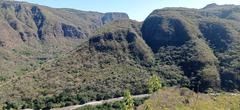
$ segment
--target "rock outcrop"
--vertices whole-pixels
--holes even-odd
[[[116,13],[105,13],[102,18],[102,23],[105,24],[106,24],[112,21],[117,20],[125,20],[129,19],[128,15],[125,13],[118,13],[114,12]]]
[[[70,38],[84,38],[88,37],[97,29],[101,27],[105,24],[109,23],[116,20],[122,20],[129,19],[127,14],[123,13],[105,13],[91,12],[81,11],[69,9],[56,9],[47,7],[23,2],[5,1],[1,1],[0,4],[1,15],[0,18],[2,23],[6,23],[13,29],[9,29],[9,34],[14,33],[15,35],[7,35],[2,32],[1,38],[6,37],[16,36],[16,34],[19,36],[20,41],[27,42],[25,41],[31,40],[28,42],[33,42],[34,39],[36,43],[38,40],[42,41],[46,41],[50,42],[55,41],[61,38],[61,39],[65,37]],[[5,40],[7,46],[13,43],[22,44],[20,43]],[[8,27],[3,27],[6,28]]]

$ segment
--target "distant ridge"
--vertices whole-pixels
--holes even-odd
[[[213,4],[209,4],[202,9],[204,9],[217,7],[219,5],[215,3],[211,3]]]

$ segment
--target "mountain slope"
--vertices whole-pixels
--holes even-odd
[[[143,38],[146,42],[152,49],[155,53],[159,54],[160,59],[164,62],[167,62],[172,65],[173,64],[179,66],[185,74],[187,76],[191,79],[191,83],[190,87],[195,89],[195,90],[199,89],[202,91],[209,87],[214,88],[219,86],[219,74],[217,68],[217,59],[213,52],[205,40],[201,38],[201,34],[195,24],[193,20],[183,16],[180,12],[176,11],[160,10],[155,10],[145,21],[142,26]]]
[[[176,66],[155,64],[154,54],[149,47],[138,33],[141,25],[138,22],[126,20],[121,21],[116,21],[104,26],[96,32],[94,36],[71,52],[51,62],[45,63],[44,65],[40,70],[20,78],[12,81],[12,82],[1,87],[1,101],[6,102],[6,106],[10,107],[17,104],[21,108],[46,108],[59,107],[74,104],[81,104],[93,100],[99,100],[122,96],[125,89],[130,89],[133,94],[138,94],[147,93],[147,89],[146,82],[152,74],[157,74],[163,78],[167,85],[184,84],[188,82],[186,77],[184,77],[181,71],[180,72]]]
[[[121,13],[108,13],[88,12],[69,9],[56,9],[38,5],[31,4],[23,2],[13,2],[1,1],[1,15],[2,23],[6,25],[6,29],[11,32],[17,35],[12,35],[21,38],[22,41],[26,41],[31,39],[35,40],[40,39],[38,40],[43,40],[50,41],[59,38],[63,37],[82,38],[88,37],[92,32],[103,25],[115,20],[124,19],[129,19],[127,14]],[[7,47],[8,46],[8,42],[6,42]],[[17,41],[17,38],[13,39]]]
[[[41,102],[41,97],[53,99],[54,100],[64,94],[70,97],[75,97],[73,99],[74,101],[77,95],[86,99],[79,100],[84,102],[90,100],[120,96],[125,88],[130,88],[138,93],[145,91],[145,87],[141,83],[150,74],[136,61],[138,60],[140,61],[151,60],[153,56],[149,48],[139,36],[131,26],[136,23],[129,21],[121,21],[111,24],[109,29],[113,29],[112,26],[116,24],[116,30],[104,32],[108,27],[102,29],[104,30],[99,30],[97,35],[93,37],[76,49],[67,55],[49,63],[41,69],[41,71],[31,74],[21,78],[14,81],[16,83],[10,83],[3,87],[5,91],[15,90],[6,94],[6,92],[1,94],[1,99],[4,100],[8,99],[11,100],[22,100],[27,103],[27,107],[29,107],[31,100]],[[132,28],[130,30],[126,29],[128,27]],[[118,27],[119,24],[122,27]],[[80,91],[77,94],[76,91]],[[59,101],[54,103],[60,103]],[[92,91],[91,93],[88,91]],[[61,102],[64,104],[65,102]]]
[[[79,45],[91,36],[96,30],[104,25],[109,23],[115,20],[129,19],[127,14],[123,13],[106,13],[92,12],[82,11],[70,9],[57,9],[44,6],[37,5],[24,2],[8,1],[0,1],[0,34],[1,32],[0,41],[0,51],[1,49],[0,58],[1,62],[0,69],[2,70],[0,74],[0,83],[12,78],[20,76],[36,69],[40,65],[47,60],[51,59],[58,56],[59,54],[64,53],[73,49],[78,45]]]
[[[80,45],[71,51],[56,56],[51,60],[45,63],[40,61],[41,67],[35,66],[36,71],[27,72],[23,69],[27,74],[22,73],[21,77],[13,77],[7,84],[3,78],[3,84],[0,88],[0,101],[3,106],[17,109],[24,108],[46,108],[59,107],[74,104],[81,104],[93,100],[98,100],[121,96],[125,89],[130,89],[133,94],[141,94],[147,92],[147,81],[149,77],[154,74],[160,76],[164,86],[176,86],[187,87],[198,92],[218,91],[225,90],[230,91],[239,90],[239,63],[240,34],[238,18],[239,6],[226,5],[220,6],[212,4],[202,9],[172,8],[159,9],[152,12],[142,24],[132,20],[128,20],[126,14],[119,14],[109,13],[105,14],[90,12],[87,13],[69,9],[64,9],[38,8],[31,8],[34,12],[32,14],[36,29],[38,41],[43,42],[43,55],[58,53],[56,47],[66,45],[70,47],[64,49],[60,47],[60,51],[72,49],[76,45]],[[23,62],[30,62],[26,56],[37,56],[38,51],[30,52],[23,48],[22,51],[5,49],[8,43],[0,42],[3,48],[3,52],[1,57],[7,61],[6,56],[13,58],[17,56],[11,54],[11,51],[20,54],[21,58],[25,58]],[[45,25],[42,28],[41,18],[47,19],[50,25]],[[73,23],[72,20],[80,22],[83,20],[90,24]],[[77,41],[86,37],[90,37],[81,43]],[[52,43],[52,49],[56,49],[54,52],[47,48]],[[38,14],[40,11],[46,13],[44,17]],[[55,30],[59,34],[52,38],[50,34],[54,35]],[[55,29],[53,25],[61,25]],[[27,50],[35,50],[27,46]],[[56,21],[50,16],[56,16]],[[39,28],[41,33],[39,38]],[[52,42],[53,38],[56,43]],[[60,42],[57,38],[61,38]]]
[[[159,55],[160,60],[167,63],[171,65],[173,64],[179,66],[188,78],[190,78],[191,82],[190,88],[192,88],[197,91],[203,91],[210,87],[211,88],[220,87],[227,90],[232,90],[238,88],[239,81],[238,76],[238,72],[239,64],[238,66],[239,58],[235,56],[240,54],[238,53],[240,39],[239,36],[240,35],[238,18],[239,14],[239,6],[226,5],[218,6],[213,6],[208,6],[202,9],[172,8],[167,8],[153,11],[144,22],[141,31],[142,29],[143,38],[156,54],[160,54]],[[234,18],[231,17],[234,15]]]

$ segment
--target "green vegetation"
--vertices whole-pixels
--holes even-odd
[[[124,97],[123,102],[124,110],[134,110],[134,101],[129,90],[126,90],[124,93]]]
[[[21,109],[26,108],[45,109],[85,103],[90,101],[108,99],[123,96],[125,89],[129,89],[133,95],[140,94],[152,93],[158,90],[163,86],[167,87],[172,86],[186,87],[196,92],[234,91],[240,91],[240,56],[240,40],[239,6],[228,6],[206,7],[203,9],[167,8],[153,11],[143,23],[144,24],[131,20],[119,20],[115,14],[107,14],[66,9],[53,9],[26,3],[22,4],[17,2],[0,2],[2,6],[0,9],[0,27],[5,27],[0,33],[9,33],[9,35],[2,35],[0,39],[0,106],[6,109]],[[180,109],[194,109],[201,106],[210,107],[209,102],[213,105],[221,104],[223,109],[228,104],[235,109],[237,99],[233,98],[233,102],[226,98],[226,104],[219,102],[224,100],[226,94],[214,97],[206,94],[196,94],[185,89],[174,92],[170,89],[169,91],[164,89],[163,93],[167,95],[169,99],[163,100],[162,95],[159,99],[160,103],[155,104],[151,98],[141,109],[153,110],[160,106],[160,108],[173,109],[176,107]],[[117,104],[106,104],[102,106],[92,107],[86,107],[86,109],[125,109]],[[128,99],[126,104],[128,109],[133,109],[130,94],[128,94]],[[111,16],[116,17],[116,21],[108,21]],[[176,102],[172,98],[177,98]],[[164,102],[170,102],[170,105]],[[198,100],[199,104],[195,104]]]
[[[40,109],[44,109],[57,108],[66,106],[80,104],[84,104],[95,99],[96,99],[100,100],[101,97],[103,97],[101,100],[106,100],[105,98],[109,99],[107,98],[109,97],[102,95],[98,95],[98,97],[91,97],[95,95],[96,94],[91,93],[91,92],[83,94],[83,93],[72,94],[68,94],[68,92],[64,92],[58,95],[55,95],[51,97],[48,96],[44,97],[43,96],[36,99],[26,99],[15,101],[9,101],[5,103],[3,108],[6,109],[20,109],[29,108]]]
[[[148,80],[144,78],[150,76],[146,67],[142,66],[140,62],[147,64],[145,57],[138,54],[138,49],[132,48],[138,43],[143,43],[138,45],[147,45],[143,42],[136,42],[136,39],[143,40],[134,32],[130,32],[126,30],[120,30],[116,32],[103,33],[103,35],[94,37],[89,40],[70,53],[45,64],[37,71],[14,80],[20,83],[9,83],[1,87],[1,91],[10,91],[8,92],[1,92],[0,94],[7,107],[11,107],[12,103],[20,103],[16,105],[20,108],[34,108],[38,109],[40,108],[59,107],[77,104],[82,104],[94,100],[99,100],[122,96],[125,88],[130,88],[133,94],[147,93],[146,85],[148,83],[142,83]],[[9,97],[11,94],[20,95],[22,98]],[[35,97],[30,99],[28,96]],[[26,78],[30,80],[23,80]],[[143,48],[142,46],[137,48]],[[143,51],[141,54],[145,54]]]
[[[80,104],[95,100],[99,100],[112,98],[122,96],[125,88],[129,88],[132,94],[143,94],[148,92],[147,86],[147,82],[151,74],[156,74],[161,77],[166,85],[173,85],[179,82],[185,84],[186,79],[181,75],[182,73],[176,70],[176,67],[171,67],[166,65],[160,66],[160,64],[154,64],[154,55],[138,34],[133,30],[122,30],[120,29],[115,32],[111,32],[100,34],[92,38],[88,41],[81,45],[76,49],[68,54],[51,61],[43,64],[43,65],[39,70],[28,75],[14,80],[16,83],[9,83],[1,87],[1,91],[9,91],[0,93],[1,99],[6,105],[11,107],[11,103],[20,103],[18,108],[37,108],[60,107],[69,105]],[[14,95],[20,96],[18,98],[14,97],[6,97]]]
[[[94,106],[88,106],[79,108],[76,110],[124,110],[123,102],[124,103],[123,101],[116,101],[118,102],[110,103],[106,103],[102,105]],[[134,106],[135,110],[139,105],[143,104],[146,99],[144,98],[142,99],[134,99],[133,103],[134,102],[133,106],[134,104],[135,108]]]
[[[218,5],[214,7],[207,7],[203,9],[195,10],[184,8],[167,8],[153,11],[149,16],[144,22],[141,29],[143,38],[157,56],[155,59],[159,59],[161,63],[169,65],[174,65],[187,76],[189,80],[189,84],[184,86],[197,91],[206,92],[210,88],[217,90],[221,89],[229,91],[235,91],[235,89],[239,90],[239,68],[239,50],[239,24],[237,20],[236,20],[240,15],[238,10],[239,6],[229,6],[227,5],[219,6]],[[227,16],[220,16],[225,15]]]
[[[219,73],[217,69],[218,62],[216,57],[211,49],[205,41],[205,40],[200,37],[201,34],[198,29],[193,23],[195,19],[182,15],[189,13],[187,9],[183,11],[187,13],[181,13],[182,11],[178,11],[173,9],[175,13],[170,10],[161,10],[156,10],[147,18],[143,24],[142,29],[143,38],[146,42],[151,48],[155,54],[157,59],[159,59],[159,62],[168,65],[174,65],[178,67],[179,71],[181,71],[185,74],[183,75],[188,77],[190,84],[186,85],[185,86],[195,90],[195,91],[199,91],[203,92],[209,88],[213,88],[216,90],[219,86],[220,81],[219,78]],[[209,75],[212,77],[205,77],[205,75]],[[210,72],[205,70],[213,70]],[[174,32],[170,32],[171,29]]]
[[[161,81],[159,77],[155,75],[153,75],[153,77],[152,75],[148,81],[148,92],[151,93],[155,92],[161,88],[162,88],[162,84]]]

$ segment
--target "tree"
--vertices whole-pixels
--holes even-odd
[[[155,92],[161,88],[162,88],[162,86],[161,81],[159,77],[155,75],[154,75],[152,76],[151,76],[148,82],[148,87],[149,93],[151,93]]]
[[[123,102],[124,110],[134,110],[134,101],[129,90],[126,90],[124,93],[124,97]]]

